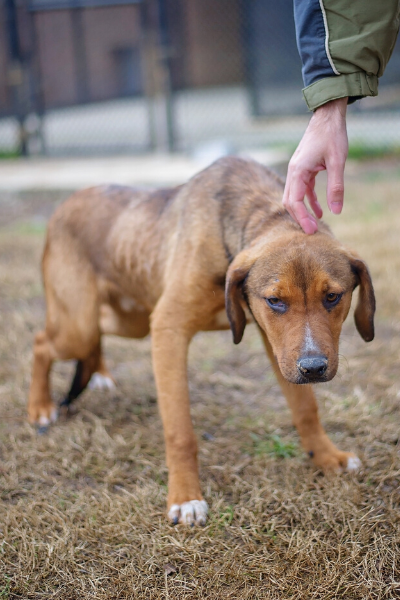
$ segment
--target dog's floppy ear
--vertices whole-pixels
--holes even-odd
[[[233,340],[235,344],[238,344],[242,339],[246,323],[246,316],[242,306],[243,296],[243,285],[249,271],[249,266],[244,264],[236,266],[233,262],[227,272],[225,291],[225,305],[228,318],[233,335]]]
[[[358,331],[362,338],[367,342],[372,341],[374,337],[374,316],[376,305],[374,291],[370,274],[366,265],[360,258],[350,257],[351,268],[356,278],[356,286],[360,285],[358,300],[354,315],[355,324]]]

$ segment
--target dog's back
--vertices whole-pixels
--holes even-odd
[[[226,271],[229,261],[243,242],[243,229],[245,225],[251,236],[255,234],[248,221],[253,220],[255,229],[276,213],[281,218],[287,218],[279,203],[282,192],[282,181],[261,164],[238,158],[228,157],[219,160],[190,180],[186,185],[168,189],[144,190],[121,186],[99,186],[77,192],[58,208],[49,223],[43,263],[45,285],[47,280],[57,278],[56,272],[46,276],[53,262],[79,264],[79,268],[89,267],[97,277],[117,285],[125,294],[140,293],[138,300],[151,310],[162,292],[164,278],[169,276],[167,263],[176,249],[181,255],[199,251],[204,261],[206,253],[215,268],[215,276]]]

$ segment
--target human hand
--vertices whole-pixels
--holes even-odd
[[[348,151],[348,145],[346,121],[347,98],[341,98],[327,103],[318,108],[312,116],[306,131],[289,163],[286,183],[283,198],[283,205],[307,234],[314,234],[318,229],[318,221],[322,216],[323,212],[316,195],[315,188],[315,178],[318,172],[327,169],[327,203],[330,210],[335,214],[340,214],[343,206],[344,186],[344,169]],[[314,215],[308,211],[304,202],[306,196]]]

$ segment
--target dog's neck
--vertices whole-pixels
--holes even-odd
[[[235,256],[261,238],[266,239],[279,235],[279,231],[284,228],[287,233],[288,225],[295,230],[300,230],[299,226],[295,223],[285,209],[276,202],[269,202],[259,206],[257,210],[252,210],[249,206],[248,215],[240,214],[241,219],[236,215],[227,216],[222,219],[223,237],[227,257],[230,263]]]

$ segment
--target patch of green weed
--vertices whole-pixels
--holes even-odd
[[[400,154],[400,147],[388,145],[376,146],[368,146],[364,144],[359,142],[360,143],[352,143],[349,145],[348,158],[355,160],[360,160],[374,158],[381,158],[389,156],[395,156]]]
[[[227,505],[227,506],[223,508],[218,517],[218,520],[221,525],[229,525],[232,523],[234,516],[234,510],[233,506],[229,505]]]
[[[227,526],[231,525],[234,517],[234,508],[231,504],[221,507],[218,513],[215,514],[211,513],[209,517],[209,522],[211,526],[211,530],[217,531],[223,529]]]
[[[8,599],[10,596],[10,578],[6,576],[4,576],[5,584],[4,586],[0,587],[0,598],[3,599]]]
[[[251,453],[256,456],[267,455],[272,455],[278,458],[289,458],[294,456],[297,454],[298,448],[296,444],[289,441],[287,442],[281,439],[279,435],[274,434],[263,437],[252,432],[250,436],[252,440],[252,446],[250,449]]]
[[[7,159],[12,159],[19,158],[21,155],[19,151],[17,150],[0,150],[0,160]]]
[[[8,231],[15,234],[26,235],[42,235],[45,233],[47,225],[46,221],[38,220],[32,220],[28,221],[18,222],[9,227],[8,226]]]

